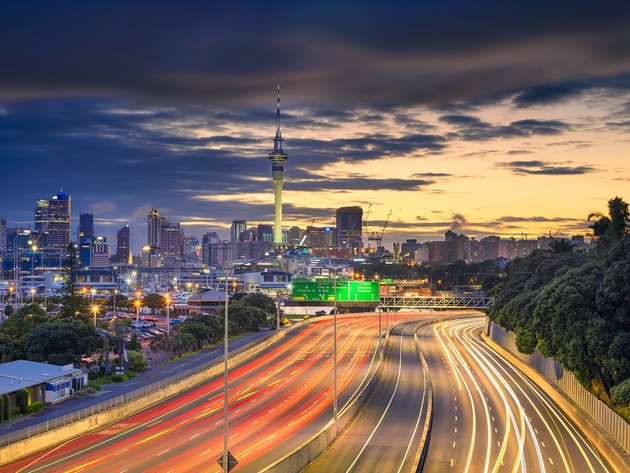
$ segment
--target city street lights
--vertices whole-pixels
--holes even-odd
[[[96,292],[96,290],[97,289],[93,288],[92,287],[91,292],[92,297],[91,302],[92,306],[94,306],[94,296]]]
[[[170,296],[167,292],[164,297],[166,306],[166,314],[167,320],[166,318],[167,324],[167,336],[170,332],[170,303],[171,301]]]
[[[136,310],[136,327],[140,326],[139,325],[139,314],[140,300],[137,299],[135,302]]]
[[[93,305],[92,307],[93,313],[93,319],[94,327],[96,327],[97,326],[96,317],[98,309],[97,307]]]
[[[113,307],[114,309],[114,317],[116,317],[116,296],[118,291],[116,288],[114,291]]]
[[[34,297],[36,290],[35,288],[31,288],[30,290],[32,298],[31,303],[34,303]]]

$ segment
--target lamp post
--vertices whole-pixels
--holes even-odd
[[[228,337],[229,333],[228,328],[228,286],[229,282],[228,280],[229,266],[226,266],[225,273],[225,309],[224,332],[224,410],[223,414],[224,420],[224,437],[223,460],[223,465],[222,465],[224,472],[229,472],[229,466],[228,459],[229,455],[228,446]]]
[[[116,317],[116,301],[117,289],[115,289],[114,292],[113,309],[114,307],[114,317]]]
[[[337,283],[337,275],[335,270],[335,272],[333,281],[334,295],[333,313],[334,317],[334,348],[333,346],[334,354],[334,409],[333,409],[335,425],[335,429],[337,429]]]
[[[136,299],[135,303],[136,309],[136,327],[140,326],[139,325],[139,315],[140,299],[140,295],[141,295],[140,291],[137,291],[136,294]]]
[[[34,297],[36,290],[35,288],[31,288],[30,290],[32,298],[31,303],[34,303]]]
[[[93,305],[92,307],[93,313],[93,319],[94,327],[98,326],[97,325],[96,321],[96,317],[98,309],[97,307]]]
[[[94,305],[94,297],[96,290],[97,289],[93,288],[91,290],[91,303],[93,307]]]
[[[170,304],[171,300],[170,299],[170,295],[167,293],[164,297],[166,305],[166,314],[167,320],[166,318],[167,324],[167,336],[170,332]]]

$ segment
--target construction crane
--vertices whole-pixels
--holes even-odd
[[[368,220],[369,222],[369,216],[371,212],[371,209],[372,205],[370,202],[366,216],[364,220],[363,218],[363,230],[365,235],[368,235],[368,255],[370,252],[370,241],[369,234],[370,236],[369,229],[369,225]]]
[[[368,238],[368,242],[371,241],[376,241],[377,243],[377,249],[382,247],[382,239],[389,221],[389,219],[392,213],[392,211],[390,210],[380,233],[378,232],[371,232],[370,236]]]

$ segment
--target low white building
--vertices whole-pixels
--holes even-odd
[[[29,402],[43,402],[47,404],[55,404],[71,396],[74,391],[82,389],[87,382],[87,374],[83,373],[81,369],[74,368],[72,364],[62,366],[23,360],[19,360],[11,362],[0,364],[0,395],[8,394],[11,406],[16,406],[15,393],[23,388],[29,391]]]

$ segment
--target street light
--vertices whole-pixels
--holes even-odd
[[[30,290],[32,298],[31,304],[32,303],[34,303],[34,297],[36,290],[35,288],[31,288]]]
[[[337,275],[335,270],[333,282],[334,294],[333,314],[334,316],[334,348],[333,346],[334,354],[334,376],[333,374],[334,382],[334,412],[335,429],[337,429],[337,283]]]
[[[116,296],[118,291],[115,288],[114,293],[113,307],[114,309],[114,317],[118,316],[117,315],[116,312]]]
[[[170,296],[167,292],[164,297],[166,305],[167,327],[167,336],[170,332],[170,303],[171,301]]]
[[[93,307],[94,305],[94,296],[96,292],[96,289],[94,288],[91,289],[92,300],[91,301]]]
[[[137,299],[135,302],[136,308],[136,327],[139,327],[139,312],[140,300]]]
[[[224,472],[229,472],[229,467],[228,458],[229,454],[228,449],[228,280],[229,266],[226,266],[225,273],[225,309],[224,332],[224,414],[223,412],[224,420],[224,437],[223,468]]]
[[[95,307],[93,304],[92,308],[93,312],[93,319],[94,327],[98,326],[97,325],[96,321],[96,317],[98,309],[96,305]]]

